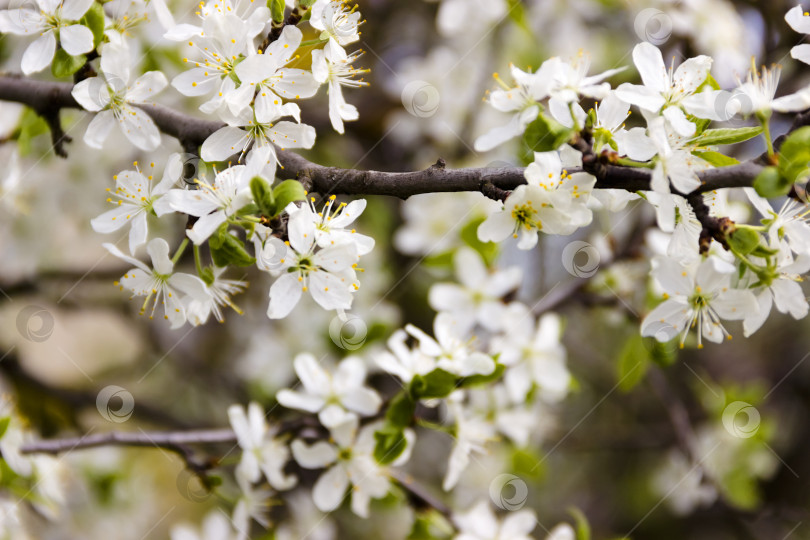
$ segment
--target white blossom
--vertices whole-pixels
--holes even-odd
[[[94,39],[92,31],[78,22],[92,5],[93,0],[36,0],[36,7],[28,4],[21,8],[0,10],[0,32],[13,34],[39,36],[26,49],[22,57],[21,68],[24,74],[28,75],[41,71],[51,63],[55,55],[58,35],[61,48],[70,55],[75,56],[90,52],[94,47]]]
[[[247,413],[241,405],[232,405],[228,410],[228,415],[239,445],[243,452],[239,466],[246,479],[253,483],[257,482],[263,474],[272,487],[279,490],[287,490],[295,486],[297,479],[293,476],[286,475],[283,470],[289,458],[289,450],[285,441],[277,438],[278,428],[268,426],[264,412],[257,402],[251,402],[248,407]]]
[[[509,513],[502,521],[497,519],[490,506],[486,501],[480,501],[465,512],[454,514],[453,519],[460,532],[454,536],[454,540],[531,540],[530,533],[535,529],[537,522],[536,514],[531,510],[523,509]]]
[[[278,392],[276,398],[281,405],[290,408],[298,409],[313,413],[319,413],[319,419],[323,425],[330,427],[330,415],[337,409],[364,416],[375,415],[383,402],[376,392],[365,385],[366,369],[362,361],[357,357],[348,357],[339,363],[333,374],[324,369],[313,355],[301,352],[294,360],[294,367],[304,391],[284,389]]]
[[[106,201],[117,205],[114,209],[106,212],[91,221],[91,225],[96,232],[106,234],[116,231],[127,225],[131,225],[129,236],[129,245],[130,253],[134,254],[137,248],[146,243],[148,236],[147,215],[153,212],[159,217],[170,211],[167,200],[164,196],[177,180],[171,165],[167,165],[162,178],[158,184],[153,186],[153,175],[144,176],[135,162],[136,171],[128,170],[119,172],[114,178],[116,185],[115,190],[111,191],[111,197]],[[154,168],[154,163],[150,163],[150,168]]]
[[[140,76],[130,86],[131,72],[131,61],[128,47],[121,42],[110,42],[101,47],[101,56],[100,65],[103,76],[91,77],[77,83],[71,93],[76,100],[83,108],[96,114],[88,126],[84,139],[87,144],[94,148],[102,148],[116,122],[124,135],[138,148],[148,151],[155,150],[161,143],[160,134],[149,114],[136,105],[148,104],[150,99],[167,85],[166,76],[160,71],[149,71]]]
[[[434,318],[434,331],[435,339],[414,325],[408,324],[404,330],[419,341],[419,349],[423,354],[436,359],[439,368],[462,377],[479,374],[484,375],[491,374],[496,368],[495,363],[491,357],[484,353],[472,349],[468,335],[470,321],[460,321],[448,312],[441,312]]]
[[[516,302],[509,305],[503,320],[504,333],[492,340],[491,352],[498,355],[498,361],[507,367],[504,376],[504,383],[513,402],[518,403],[525,400],[533,385],[537,385],[541,397],[547,402],[557,402],[567,395],[571,382],[571,375],[566,366],[566,348],[561,344],[562,322],[559,316],[553,313],[544,314],[536,323],[534,318],[527,306]]]
[[[617,88],[615,92],[620,99],[652,113],[661,113],[681,136],[692,136],[697,127],[687,119],[685,111],[700,118],[710,118],[722,121],[719,113],[713,109],[714,102],[710,97],[720,91],[709,91],[708,95],[696,94],[697,90],[706,79],[712,64],[712,59],[704,55],[688,59],[674,71],[674,66],[667,70],[660,50],[648,42],[642,42],[635,46],[633,53],[634,62],[643,81],[643,85],[624,83]]]
[[[359,199],[346,203],[339,203],[335,209],[336,196],[331,194],[321,211],[317,211],[314,206],[315,198],[311,197],[306,203],[299,206],[293,205],[288,206],[287,211],[291,215],[300,213],[300,218],[311,221],[314,226],[315,240],[318,246],[325,248],[335,245],[354,244],[358,256],[362,256],[371,252],[375,244],[374,238],[357,233],[354,228],[348,229],[365,210],[367,203],[365,199]]]
[[[687,267],[668,258],[658,257],[654,260],[653,276],[666,292],[665,300],[645,317],[641,325],[642,335],[655,337],[658,341],[668,341],[681,332],[680,343],[683,347],[689,328],[696,328],[699,349],[703,347],[703,338],[719,344],[723,339],[732,337],[723,326],[721,320],[741,320],[758,310],[756,299],[751,291],[731,288],[731,276],[735,268],[715,257],[711,256],[698,264],[693,264]]]
[[[321,31],[321,39],[328,40],[323,50],[328,59],[334,61],[346,60],[347,56],[344,46],[359,40],[360,13],[356,9],[356,5],[350,8],[345,0],[317,0],[311,7],[310,25],[314,28]]]
[[[357,515],[364,518],[368,517],[370,500],[384,497],[390,489],[390,483],[385,468],[379,465],[374,457],[375,438],[373,433],[382,426],[381,422],[371,423],[358,431],[358,417],[350,416],[339,421],[335,420],[330,428],[332,443],[321,441],[308,445],[299,439],[294,440],[291,447],[294,458],[302,468],[313,469],[328,468],[317,480],[313,489],[313,498],[316,506],[320,511],[329,512],[338,508],[346,497],[347,491],[351,485],[351,509]],[[413,433],[409,429],[406,437],[409,449],[413,441]],[[393,463],[400,463],[407,459],[409,453],[406,448],[406,452]]]
[[[314,50],[312,54],[312,73],[317,83],[328,83],[329,109],[329,117],[334,130],[342,134],[344,133],[343,121],[354,121],[360,117],[356,107],[346,102],[343,96],[342,87],[356,88],[369,85],[362,78],[356,80],[356,76],[369,71],[352,67],[353,62],[358,59],[361,53],[355,53],[344,58],[335,60],[331,60],[323,50]]]
[[[171,328],[178,328],[186,322],[186,316],[183,300],[184,294],[198,300],[205,300],[208,294],[205,289],[205,284],[199,277],[188,274],[174,272],[174,264],[169,257],[169,247],[167,242],[160,238],[154,238],[147,245],[147,251],[151,258],[153,267],[150,268],[140,261],[124,254],[113,244],[106,243],[102,245],[116,257],[135,266],[116,282],[122,290],[126,288],[132,292],[133,296],[146,296],[140,314],[148,312],[151,320],[159,303],[163,305],[165,319],[171,321]],[[148,310],[148,305],[151,300],[152,308]]]
[[[274,319],[286,317],[298,302],[303,292],[309,292],[317,303],[326,310],[350,309],[353,298],[353,292],[359,289],[355,269],[359,257],[354,243],[338,244],[324,248],[319,248],[316,241],[315,224],[303,213],[297,212],[290,216],[288,223],[288,248],[280,259],[277,271],[280,275],[270,288],[269,296],[270,300],[267,313],[269,318]],[[270,239],[280,251],[284,249],[277,239]]]
[[[486,328],[494,331],[499,330],[503,322],[502,315],[505,305],[501,300],[502,297],[518,288],[522,280],[521,268],[515,267],[490,272],[479,254],[471,249],[465,247],[459,249],[454,256],[454,265],[456,277],[460,284],[450,283],[436,283],[429,289],[428,300],[430,306],[437,311],[450,313],[457,319],[468,318]]]

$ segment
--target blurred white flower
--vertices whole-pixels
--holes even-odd
[[[366,371],[363,361],[356,357],[347,357],[337,365],[333,375],[324,369],[313,355],[301,352],[294,360],[295,370],[303,387],[303,391],[284,389],[278,392],[276,397],[279,403],[285,407],[303,410],[312,413],[319,413],[319,419],[324,426],[331,427],[329,422],[335,418],[332,414],[334,409],[349,411],[352,415],[356,413],[362,416],[370,416],[376,414],[383,402],[376,392],[365,385]]]

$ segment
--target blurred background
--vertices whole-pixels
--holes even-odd
[[[73,110],[62,113],[64,127],[73,140],[67,161],[53,155],[46,125],[31,110],[0,103],[0,381],[5,409],[16,407],[31,436],[47,438],[113,430],[175,430],[227,426],[226,408],[256,399],[280,421],[292,413],[274,405],[274,392],[293,383],[292,359],[303,350],[336,361],[356,353],[375,371],[373,357],[394,330],[409,322],[429,331],[434,314],[425,300],[431,283],[453,279],[452,251],[465,244],[488,253],[494,267],[522,266],[525,279],[516,297],[539,312],[552,309],[564,316],[567,364],[575,382],[565,401],[537,407],[526,445],[503,439],[475,458],[454,492],[442,493],[440,485],[452,439],[423,429],[407,470],[435,496],[461,509],[491,495],[495,476],[511,475],[492,502],[505,511],[514,499],[538,513],[537,538],[577,508],[589,519],[594,538],[685,539],[810,538],[810,346],[807,323],[777,313],[749,340],[732,324],[732,342],[677,351],[638,337],[640,319],[648,308],[649,255],[658,250],[651,209],[638,203],[617,214],[597,210],[593,225],[570,238],[544,237],[534,251],[519,252],[507,242],[496,256],[472,234],[492,203],[479,194],[425,194],[406,201],[372,197],[356,229],[376,238],[352,311],[362,320],[358,341],[328,332],[335,315],[305,301],[286,320],[269,321],[265,315],[269,282],[256,270],[234,271],[229,277],[251,281],[247,292],[234,298],[245,314],[228,313],[226,322],[171,330],[161,321],[138,316],[140,304],[112,284],[129,268],[100,247],[103,242],[125,243],[125,231],[105,237],[92,231],[89,220],[107,210],[105,191],[118,171],[154,162],[158,171],[179,145],[167,136],[160,150],[144,156],[114,132],[104,151],[90,149],[81,139],[90,117]],[[592,74],[623,65],[629,68],[611,79],[613,86],[637,78],[630,54],[638,41],[651,41],[677,63],[700,53],[714,57],[713,75],[723,88],[733,88],[752,63],[784,66],[779,96],[808,85],[810,70],[788,57],[790,48],[803,40],[783,20],[793,3],[714,0],[627,2],[608,0],[365,0],[358,5],[364,19],[360,44],[368,87],[345,92],[361,114],[342,137],[330,129],[325,92],[302,104],[304,122],[317,127],[318,141],[306,157],[323,165],[390,171],[417,170],[445,158],[449,167],[519,165],[525,152],[520,139],[483,155],[472,150],[475,138],[506,120],[483,101],[496,72],[509,82],[509,63],[525,69],[553,56],[590,55]],[[199,523],[210,509],[229,502],[208,493],[177,456],[157,449],[109,448],[69,452],[53,462],[40,498],[25,514],[33,538],[166,538],[176,522]],[[276,538],[407,538],[415,517],[399,494],[373,503],[370,520],[358,520],[345,508],[322,518],[303,489],[272,512],[287,523]],[[184,69],[177,49],[161,38],[161,28],[151,21],[131,29],[140,38],[142,70],[162,69],[169,79]],[[3,35],[0,46],[3,70],[18,72],[23,40]],[[739,194],[719,194],[716,203],[736,219],[756,219]],[[185,237],[182,218],[149,222],[174,247]],[[5,505],[27,490],[4,463],[0,480]],[[197,104],[168,87],[156,101],[201,116]],[[202,449],[226,470],[239,456],[227,445]],[[571,269],[562,252],[576,239],[588,244]],[[374,372],[369,380],[384,394],[395,389],[389,376]],[[750,406],[740,422],[723,421],[735,401]],[[743,160],[764,149],[756,142],[737,148]],[[792,119],[776,117],[773,134],[785,133]],[[175,14],[188,13],[194,2],[169,2]],[[98,393],[112,386],[113,401],[99,407]],[[303,23],[306,41],[316,33]],[[576,272],[590,264],[599,272]],[[179,263],[192,269],[190,254]],[[302,475],[303,487],[317,477]]]

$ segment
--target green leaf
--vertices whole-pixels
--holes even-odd
[[[272,188],[267,181],[260,177],[254,177],[250,183],[250,187],[253,198],[261,214],[267,217],[272,217],[276,215],[276,203]]]
[[[416,404],[408,391],[401,392],[392,399],[385,416],[388,423],[396,427],[408,427],[412,422]]]
[[[26,107],[21,117],[19,126],[15,136],[21,155],[24,156],[28,155],[32,149],[32,140],[36,137],[48,133],[49,131],[47,124],[33,109]]]
[[[415,517],[411,530],[406,540],[438,540],[436,535],[432,532],[434,527],[431,518],[431,514],[423,513],[419,513]]]
[[[72,56],[67,53],[63,49],[59,48],[56,52],[51,66],[51,70],[53,75],[58,78],[71,76],[83,66],[86,62],[86,55]]]
[[[766,198],[776,198],[786,195],[790,189],[792,183],[785,178],[776,167],[765,167],[754,180],[753,186],[759,195]]]
[[[103,40],[105,27],[104,12],[102,5],[98,2],[94,2],[89,9],[81,19],[80,23],[92,31],[94,39],[94,48],[97,48]]]
[[[412,380],[410,386],[410,392],[415,399],[428,398],[440,398],[445,397],[457,388],[458,377],[441,369],[436,369],[425,375],[416,375]]]
[[[453,266],[453,262],[454,252],[452,250],[441,253],[429,255],[420,262],[427,267],[441,269],[452,270]]]
[[[705,132],[708,128],[711,123],[711,119],[702,119],[691,116],[693,115],[688,115],[689,121],[694,123],[696,127],[695,135],[698,136]]]
[[[270,9],[273,21],[277,23],[283,23],[284,19],[285,7],[286,7],[285,0],[267,0],[267,7]]]
[[[624,392],[628,392],[634,388],[643,378],[649,367],[650,356],[643,339],[639,334],[635,334],[628,339],[619,355],[618,370],[619,389]]]
[[[754,126],[750,127],[711,129],[705,130],[702,134],[693,140],[701,146],[708,146],[732,144],[748,140],[757,136],[762,133],[763,128],[760,126]]]
[[[810,126],[805,126],[791,133],[784,142],[780,148],[780,152],[778,170],[787,183],[793,183],[799,180],[805,179],[810,173]]]
[[[211,250],[212,259],[217,266],[224,267],[229,265],[244,266],[250,266],[255,263],[255,259],[247,252],[242,241],[238,238],[228,232],[227,224],[224,224],[209,240],[209,246]]]
[[[728,240],[730,247],[737,252],[743,255],[747,255],[753,252],[760,243],[760,235],[755,231],[746,227],[739,227],[729,235]]]
[[[522,448],[516,448],[512,453],[511,460],[512,472],[517,475],[523,478],[529,478],[539,480],[545,475],[546,471],[545,462],[543,458],[537,451],[530,446]]]
[[[403,429],[390,425],[386,425],[374,433],[376,442],[374,452],[374,456],[377,462],[383,465],[389,464],[397,459],[403,453],[407,446],[407,441],[404,435]]]
[[[270,217],[274,217],[282,212],[288,204],[292,202],[305,200],[307,194],[301,183],[295,180],[285,180],[275,187],[273,191],[276,213]]]
[[[11,420],[11,416],[8,416],[1,419],[0,420],[0,438],[1,440],[6,431],[9,425]]]
[[[465,225],[460,232],[461,239],[470,247],[480,254],[488,266],[494,263],[498,253],[498,244],[494,242],[483,242],[478,239],[477,231],[479,226],[486,218],[482,216],[472,220]]]
[[[258,205],[253,203],[249,203],[249,204],[239,209],[236,214],[238,216],[252,216],[258,213],[259,209]]]
[[[304,8],[308,8],[312,6],[315,2],[317,0],[298,0],[298,5]]]
[[[701,92],[707,88],[710,88],[714,90],[720,90],[721,87],[714,77],[708,72],[706,79],[701,84],[698,88],[696,92],[697,93]]]
[[[522,0],[508,0],[509,7],[508,16],[521,28],[531,34],[531,28],[528,22]],[[500,19],[500,14],[496,16]]]
[[[574,519],[576,524],[576,540],[591,540],[591,530],[587,519],[582,511],[575,507],[570,507],[568,511]]]
[[[487,375],[474,375],[460,378],[457,386],[465,388],[489,383],[498,380],[502,375],[505,369],[505,365],[496,363],[496,367],[494,371]]]
[[[213,285],[215,278],[213,270],[211,267],[206,267],[201,269],[199,273],[199,277],[209,286]]]
[[[534,161],[534,152],[541,152],[554,151],[571,138],[572,130],[563,126],[554,120],[540,113],[537,119],[528,125],[523,137],[524,147],[522,154],[523,160],[527,163]]]
[[[716,167],[724,167],[739,164],[740,162],[734,158],[715,151],[693,151],[693,155],[701,158]]]
[[[777,248],[771,248],[761,242],[751,253],[751,255],[762,258],[767,258],[778,254],[780,250]]]
[[[667,342],[660,342],[653,338],[645,338],[648,342],[650,349],[650,357],[653,362],[662,367],[666,367],[672,365],[677,359],[678,349],[677,340],[671,340]]]

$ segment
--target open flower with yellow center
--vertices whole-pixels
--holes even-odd
[[[350,7],[346,0],[317,0],[311,7],[310,25],[314,28],[321,31],[321,39],[328,40],[324,49],[326,55],[331,61],[345,60],[347,56],[344,46],[359,40],[359,25],[362,24],[361,17],[356,5]]]
[[[698,349],[703,347],[703,339],[718,343],[731,336],[722,324],[722,320],[741,320],[759,311],[756,298],[751,290],[735,289],[730,286],[735,267],[716,257],[711,256],[696,265],[685,266],[674,260],[664,257],[654,258],[652,275],[665,291],[665,301],[650,312],[642,321],[641,332],[643,336],[651,336],[664,343],[681,333],[680,344],[682,348],[691,327],[697,330]]]
[[[316,226],[303,212],[296,212],[290,216],[288,224],[288,241],[281,247],[278,239],[272,238],[268,240],[282,253],[275,271],[281,274],[271,287],[269,295],[270,299],[267,314],[270,319],[285,318],[297,304],[304,292],[309,292],[314,300],[326,310],[347,310],[351,308],[354,292],[360,288],[355,271],[359,257],[354,243],[335,244],[321,249],[316,242]]]
[[[347,103],[344,99],[341,86],[356,88],[369,85],[361,78],[356,80],[355,76],[370,72],[366,69],[359,69],[352,66],[353,62],[359,58],[362,52],[355,53],[343,59],[335,60],[330,60],[324,51],[315,49],[312,53],[312,73],[317,83],[328,83],[329,107],[329,114],[332,127],[339,133],[344,133],[343,121],[353,121],[359,119],[359,114],[355,106]]]
[[[351,416],[341,419],[336,415],[336,420],[330,428],[330,442],[320,441],[310,445],[299,439],[294,440],[291,445],[292,454],[299,465],[307,469],[327,469],[320,476],[313,487],[312,496],[316,507],[323,512],[330,512],[337,509],[346,498],[347,491],[351,493],[351,509],[357,515],[365,518],[369,517],[369,500],[385,497],[391,486],[386,467],[380,466],[374,456],[375,444],[375,432],[383,427],[381,421],[369,424],[358,430],[358,419]],[[404,433],[407,446],[405,451],[391,464],[397,467],[408,460],[416,437],[412,430],[406,429]]]
[[[103,77],[91,77],[76,84],[71,93],[78,103],[86,110],[97,113],[86,129],[84,140],[89,146],[101,149],[108,138],[113,126],[117,123],[122,133],[137,147],[143,150],[150,151],[157,149],[161,141],[160,133],[150,116],[143,110],[135,105],[147,104],[153,96],[163,90],[168,83],[164,74],[159,71],[149,71],[137,78],[133,84],[129,83],[131,75],[131,63],[129,50],[123,41],[116,40],[102,46],[100,65]]]
[[[325,248],[330,246],[351,243],[355,245],[358,257],[370,253],[375,244],[374,238],[357,233],[355,228],[348,229],[365,209],[367,204],[365,199],[359,199],[346,203],[335,204],[337,196],[331,195],[321,211],[317,211],[314,206],[315,198],[311,197],[307,204],[299,206],[292,204],[287,206],[286,211],[291,215],[299,212],[314,224],[314,231],[316,242],[319,246]]]
[[[173,189],[167,195],[168,203],[173,210],[200,218],[186,231],[189,238],[198,245],[206,241],[219,227],[252,201],[249,184],[253,177],[261,175],[269,163],[274,170],[275,163],[269,160],[270,152],[269,148],[263,147],[251,153],[246,165],[235,165],[217,173],[212,184],[206,179],[195,178],[196,189]]]
[[[478,236],[481,241],[502,241],[510,235],[518,239],[518,249],[528,250],[536,245],[540,231],[550,234],[568,235],[581,227],[588,225],[592,219],[592,211],[588,208],[587,203],[596,181],[594,177],[586,173],[578,173],[570,174],[561,168],[561,161],[558,152],[536,152],[535,161],[527,167],[524,174],[528,184],[519,186],[505,199],[503,211],[493,213],[479,226]]]
[[[145,176],[138,167],[138,162],[134,162],[135,170],[124,170],[113,177],[116,182],[115,190],[107,189],[111,196],[106,201],[113,204],[115,208],[104,213],[91,221],[91,225],[96,232],[106,234],[116,231],[127,225],[131,225],[129,240],[130,253],[134,254],[137,248],[147,242],[148,233],[147,215],[153,211],[157,216],[161,216],[170,211],[166,198],[162,197],[174,184],[177,179],[172,173],[171,167],[167,166],[162,179],[158,184],[153,186],[153,178],[152,174]],[[154,167],[154,163],[150,163],[150,174]]]
[[[147,244],[147,249],[152,261],[152,269],[140,261],[124,254],[113,244],[108,243],[102,244],[111,254],[135,266],[130,270],[116,283],[122,290],[126,288],[132,292],[133,296],[144,296],[145,300],[141,309],[141,314],[148,313],[151,320],[159,303],[163,306],[165,319],[171,321],[171,328],[178,328],[186,322],[186,314],[183,301],[186,294],[195,300],[205,301],[208,296],[205,284],[199,277],[188,274],[174,272],[174,264],[169,257],[169,247],[167,241],[156,237]]]
[[[296,99],[312,97],[317,91],[320,85],[309,71],[286,67],[293,59],[298,58],[294,54],[300,45],[302,38],[302,32],[296,26],[286,26],[277,40],[271,44],[262,54],[250,55],[236,67],[236,73],[242,85],[230,94],[231,112],[236,112],[254,102],[255,118],[260,122],[269,122],[281,116],[290,115],[300,122],[300,111],[297,105],[291,103],[282,104],[282,97],[286,99]]]
[[[0,12],[0,32],[20,35],[39,36],[26,48],[21,61],[21,68],[25,76],[41,71],[51,63],[57,50],[57,40],[64,51],[73,56],[89,52],[93,49],[94,41],[91,30],[78,22],[93,4],[93,0],[38,0],[17,9],[5,9]]]

